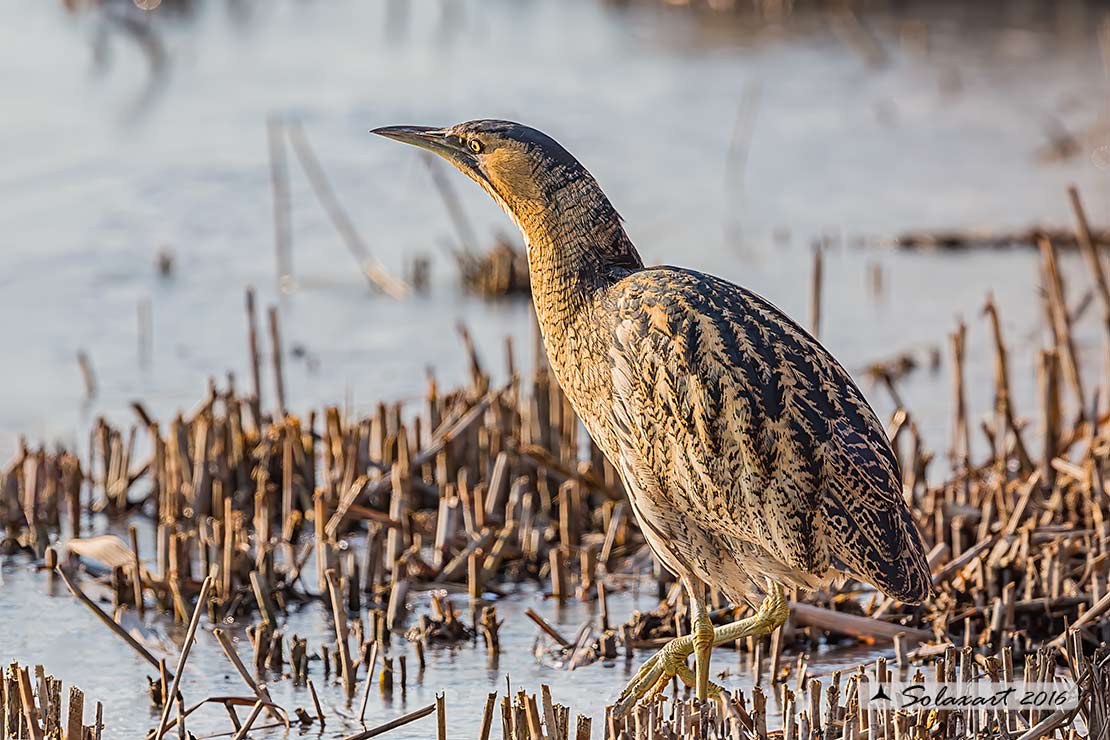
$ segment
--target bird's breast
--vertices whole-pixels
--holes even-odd
[[[609,443],[608,421],[612,406],[612,383],[603,318],[593,311],[582,311],[569,320],[555,321],[547,319],[538,311],[541,333],[548,360],[556,380],[594,441],[612,461],[616,455],[615,446]]]

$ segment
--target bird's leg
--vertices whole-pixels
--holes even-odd
[[[768,591],[757,613],[751,617],[718,627],[714,631],[713,647],[718,646],[748,637],[769,634],[786,622],[789,615],[789,606],[781,585],[768,579]]]
[[[615,716],[623,716],[644,696],[653,697],[662,692],[672,677],[676,676],[689,686],[697,688],[698,677],[686,664],[687,657],[695,651],[695,636],[697,629],[695,622],[695,633],[672,639],[642,665],[636,674],[621,693],[614,707]],[[782,587],[778,584],[768,580],[768,592],[757,613],[750,617],[713,629],[712,648],[748,637],[769,634],[785,622],[790,611]],[[708,659],[705,663],[706,681],[706,698],[720,695],[721,687],[708,681]]]
[[[692,634],[674,638],[665,644],[658,652],[642,665],[632,680],[628,683],[618,699],[614,711],[622,717],[634,704],[646,695],[650,699],[661,694],[673,677],[677,676],[690,686],[697,686],[697,679],[687,664],[688,656],[699,648],[699,665],[705,664],[704,673],[708,681],[708,660],[701,661],[700,657],[712,649],[712,624],[708,619],[704,604],[704,587],[701,581],[684,580],[684,584],[691,599]],[[694,645],[701,626],[700,645]]]
[[[700,592],[692,599],[691,608],[691,635],[695,659],[696,675],[696,696],[701,703],[707,699],[709,682],[709,669],[711,653],[714,646],[715,632],[714,627],[709,617],[705,602],[704,588],[699,588]]]

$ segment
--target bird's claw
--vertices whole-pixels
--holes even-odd
[[[645,694],[649,700],[659,696],[673,677],[677,676],[690,687],[697,689],[697,677],[687,664],[687,659],[695,650],[695,635],[687,635],[673,639],[641,666],[637,673],[620,694],[613,710],[617,717],[625,715]],[[781,587],[776,583],[770,583],[767,595],[754,616],[713,629],[712,638],[708,637],[708,622],[699,629],[701,645],[704,650],[706,639],[712,647],[748,637],[768,634],[785,622],[789,612],[789,604]],[[719,685],[707,681],[706,698],[714,698],[720,696],[723,690]]]
[[[691,688],[696,687],[696,676],[687,663],[687,658],[692,654],[694,647],[692,637],[688,635],[670,641],[644,663],[622,691],[615,704],[613,712],[618,717],[625,716],[641,698],[646,702],[654,701],[663,693],[671,681],[676,676]],[[719,685],[709,682],[708,697],[718,697],[723,689]]]

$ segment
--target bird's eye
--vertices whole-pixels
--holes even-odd
[[[482,152],[483,146],[481,142],[477,139],[471,139],[468,144],[469,148],[473,153],[477,154]]]

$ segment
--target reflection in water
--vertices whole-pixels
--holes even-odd
[[[123,118],[128,121],[142,114],[154,103],[164,86],[168,72],[167,52],[160,34],[148,21],[149,16],[135,7],[120,3],[102,7],[93,42],[93,68],[98,75],[107,75],[110,71],[113,62],[112,45],[121,41],[137,44],[148,65],[146,81],[131,103],[126,106]]]

